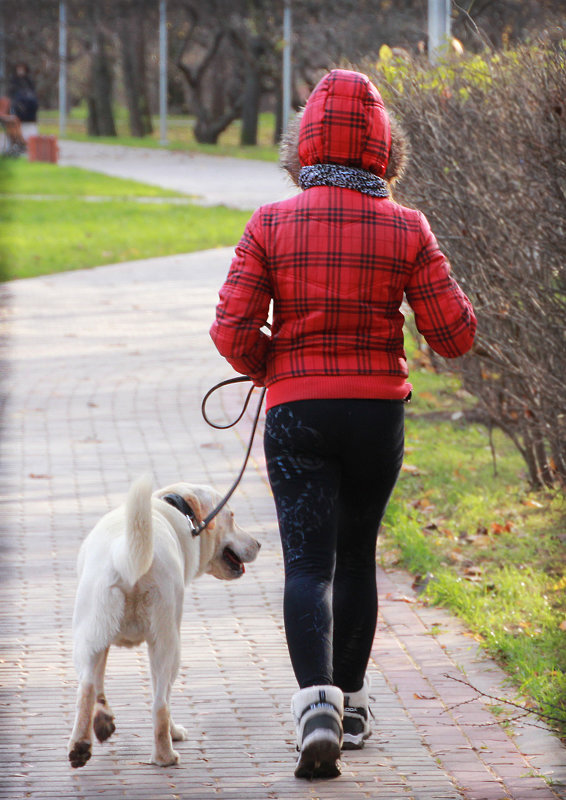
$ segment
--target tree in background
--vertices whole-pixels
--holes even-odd
[[[170,54],[185,83],[188,104],[195,117],[194,135],[198,142],[215,143],[224,129],[241,115],[241,67],[238,61],[230,26],[230,3],[225,0],[211,0],[205,4],[197,2],[177,2],[169,9],[173,19],[174,38],[171,44]],[[221,70],[214,70],[217,60],[221,65]]]
[[[281,57],[283,0],[168,0],[170,93],[180,111],[195,115],[195,134],[200,141],[215,142],[222,131],[235,119],[242,118],[242,142],[256,142],[258,111],[271,110],[281,119]],[[113,125],[111,97],[128,107],[131,133],[142,136],[151,130],[151,113],[157,113],[158,0],[67,0],[69,27],[69,92],[71,105],[88,101],[90,131],[110,135]],[[336,64],[359,63],[366,56],[376,58],[382,44],[403,48],[411,56],[424,48],[427,34],[426,0],[292,0],[293,28],[294,105],[298,107],[323,72]],[[566,0],[452,0],[452,29],[467,51],[481,51],[488,44],[502,49],[547,28],[566,16]],[[18,60],[28,62],[35,77],[41,108],[56,108],[58,95],[58,0],[3,0],[8,73]]]
[[[116,16],[116,28],[119,45],[123,78],[123,86],[129,114],[129,127],[132,136],[141,137],[152,133],[153,128],[151,115],[147,77],[148,61],[147,43],[148,29],[148,21],[156,29],[155,3],[141,3],[136,0],[120,0],[113,5]]]
[[[109,37],[106,18],[103,14],[103,9],[99,3],[90,3],[88,10],[88,20],[87,37],[90,62],[89,79],[87,85],[87,102],[88,110],[87,131],[89,135],[100,136],[116,136],[116,130],[112,105],[113,91],[113,65],[111,59]]]

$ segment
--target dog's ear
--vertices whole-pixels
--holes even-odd
[[[184,498],[189,505],[193,510],[200,524],[215,507],[213,500],[208,493],[202,492],[189,491],[185,493]],[[207,525],[206,530],[211,531],[216,527],[216,517]]]

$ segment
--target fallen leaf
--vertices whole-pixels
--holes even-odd
[[[387,594],[386,597],[388,599],[395,602],[403,602],[411,604],[414,604],[418,601],[414,598],[412,598],[405,595],[395,595]]]
[[[434,532],[438,530],[439,530],[438,525],[433,521],[432,521],[422,528],[423,532],[428,533]]]
[[[426,497],[422,497],[417,499],[410,504],[415,508],[421,509],[425,510],[434,507],[432,503]]]
[[[483,572],[481,567],[473,566],[468,566],[464,571],[464,579],[473,582],[477,582],[482,580],[482,576]]]
[[[413,695],[415,699],[430,700],[434,700],[437,698],[434,696],[426,695],[418,693],[414,693],[414,695]]]
[[[563,631],[566,631],[566,619],[562,621],[559,626],[559,629]]]
[[[51,477],[50,475],[46,474],[40,474],[30,473],[28,478],[37,479],[50,479]]]
[[[534,508],[543,508],[543,504],[533,499],[528,498],[523,501],[523,505]]]
[[[403,463],[401,469],[404,472],[414,475],[420,475],[421,473],[418,467],[414,465]]]

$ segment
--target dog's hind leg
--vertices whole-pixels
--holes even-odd
[[[108,648],[96,665],[94,677],[94,684],[96,701],[94,709],[93,728],[97,738],[101,742],[106,740],[115,732],[114,715],[106,699],[104,688],[104,678],[107,659],[110,647]]]
[[[172,748],[172,739],[182,740],[186,738],[186,731],[171,720],[169,704],[172,684],[177,674],[179,665],[179,641],[177,635],[174,642],[162,641],[148,642],[148,647],[153,687],[153,710],[154,744],[151,762],[163,766],[177,764],[179,760],[179,754]]]
[[[83,767],[91,757],[92,745],[93,715],[96,697],[95,676],[100,670],[100,663],[105,664],[107,653],[107,649],[98,653],[90,654],[82,672],[77,695],[76,713],[74,725],[68,748],[68,757],[72,767],[76,768]]]

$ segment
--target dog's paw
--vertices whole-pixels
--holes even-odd
[[[186,741],[188,738],[188,731],[182,726],[177,725],[171,721],[171,728],[170,726],[172,741]]]
[[[74,743],[69,751],[68,756],[70,763],[73,768],[79,768],[85,766],[85,765],[91,757],[92,753],[92,745],[90,741],[86,741],[82,740]]]
[[[163,752],[157,753],[154,751],[153,755],[152,753],[151,763],[163,767],[175,765],[179,763],[179,754],[174,750],[172,749],[168,752]]]
[[[97,739],[101,742],[106,741],[114,732],[116,728],[114,723],[114,719],[113,715],[102,709],[98,709],[93,720],[93,726]]]

